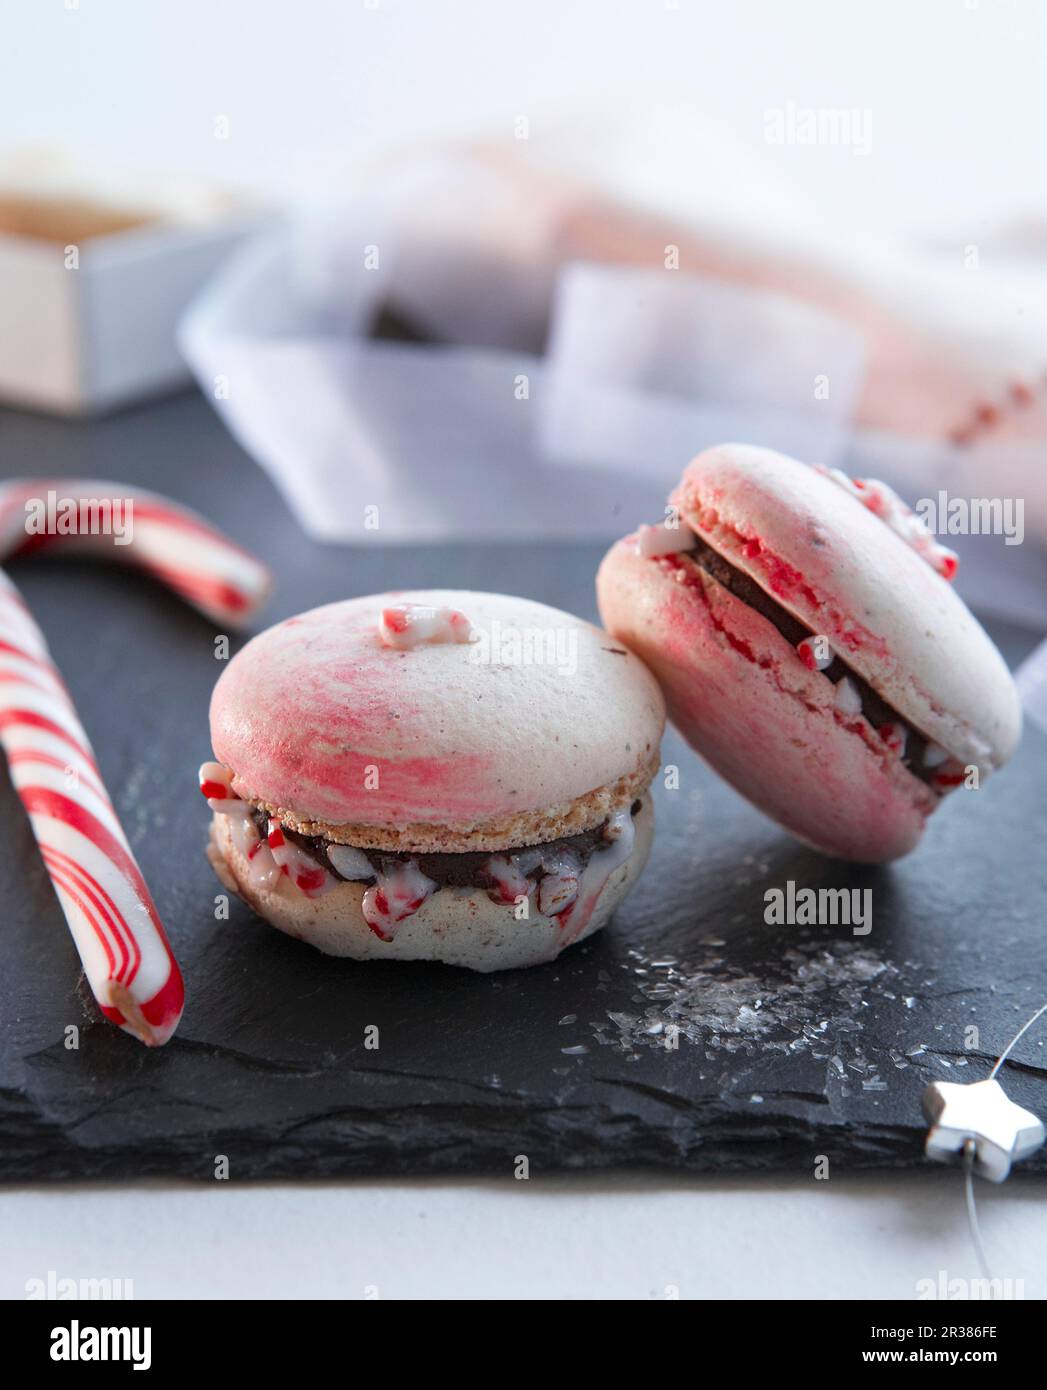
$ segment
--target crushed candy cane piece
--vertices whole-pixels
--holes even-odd
[[[939,542],[922,517],[910,508],[888,485],[877,479],[852,479],[840,469],[818,466],[817,470],[846,490],[886,524],[940,575],[951,583],[958,570],[958,557],[954,551]]]
[[[210,761],[202,764],[199,770],[198,779],[201,793],[209,800],[219,800],[234,797],[231,790],[232,774],[230,769],[221,763]]]
[[[443,644],[468,643],[473,636],[470,621],[460,611],[445,607],[439,608],[413,604],[405,604],[384,609],[381,614],[379,625],[379,636],[384,645],[401,650],[409,650],[423,644]]]
[[[422,873],[414,859],[403,862],[398,862],[378,872],[376,883],[367,889],[362,900],[362,913],[370,928],[382,941],[393,941],[398,924],[415,913],[437,889],[438,884]]]
[[[538,887],[538,905],[540,913],[547,917],[558,916],[573,904],[577,898],[579,889],[579,875],[577,871],[572,873],[567,866],[562,866],[543,877]]]
[[[258,837],[246,856],[248,864],[248,876],[251,886],[257,891],[267,891],[275,888],[283,872],[266,842]]]
[[[904,724],[892,721],[881,725],[878,730],[880,737],[890,751],[896,754],[900,757],[904,757],[907,742],[908,730]]]
[[[492,854],[485,863],[485,870],[495,882],[496,887],[488,893],[494,901],[514,906],[521,898],[527,898],[535,891],[536,885],[535,881],[529,877],[519,855]]]
[[[796,650],[803,664],[811,671],[825,671],[832,664],[835,654],[829,645],[827,639],[822,636],[815,635],[804,639],[798,644]]]
[[[834,702],[837,710],[844,715],[860,715],[862,708],[861,696],[857,687],[851,679],[845,676],[836,684]]]
[[[933,786],[939,789],[953,789],[961,785],[965,782],[967,775],[966,767],[960,767],[957,763],[950,761],[943,770],[935,773],[931,780]]]
[[[281,823],[276,817],[269,819],[267,838],[269,848],[277,865],[306,896],[312,898],[319,897],[337,886],[337,880],[309,854],[298,846],[288,841],[284,835]]]

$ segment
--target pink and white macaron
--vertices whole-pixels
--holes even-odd
[[[1020,706],[1013,682],[999,652],[951,587],[957,560],[886,485],[807,466],[763,448],[725,444],[694,458],[670,499],[666,522],[624,538],[605,557],[596,582],[600,611],[607,629],[651,666],[661,682],[673,721],[702,756],[742,794],[802,840],[831,855],[867,862],[888,861],[912,851],[942,797],[959,787],[974,788],[1012,755],[1020,734]]]
[[[544,962],[601,927],[644,868],[654,830],[649,785],[658,765],[665,702],[645,665],[598,628],[557,610],[524,599],[465,591],[416,591],[352,599],[292,617],[256,637],[229,663],[211,698],[211,735],[216,760],[201,767],[200,785],[213,811],[209,856],[220,879],[272,924],[330,954],[365,959],[429,959],[487,971]]]

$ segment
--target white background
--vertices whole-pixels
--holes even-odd
[[[997,217],[1047,212],[1041,148],[1047,113],[1042,65],[1047,46],[1047,5],[1032,0],[585,0],[102,0],[0,0],[0,139],[6,147],[28,144],[69,149],[83,157],[148,170],[198,173],[274,189],[292,187],[309,157],[330,152],[371,155],[390,144],[488,125],[507,132],[520,114],[537,127],[573,110],[619,109],[656,99],[692,102],[787,170],[828,215],[877,235],[950,233],[958,221],[969,241]],[[872,112],[872,155],[865,158],[845,148],[766,146],[764,113],[791,101],[803,107],[856,108]],[[229,140],[215,140],[215,118],[228,117]]]
[[[481,1182],[302,1183],[294,1186],[206,1186],[96,1187],[8,1194],[0,1199],[5,1255],[0,1267],[0,1297],[24,1298],[27,1279],[107,1277],[133,1281],[134,1297],[365,1298],[375,1288],[380,1298],[520,1299],[871,1298],[916,1299],[920,1280],[979,1278],[964,1213],[962,1176],[955,1169],[935,1168],[913,1176],[834,1177],[822,1182],[783,1177],[670,1180],[636,1176]],[[1026,1299],[1047,1297],[1043,1181],[1014,1175],[1002,1188],[982,1183],[977,1192],[991,1272]]]

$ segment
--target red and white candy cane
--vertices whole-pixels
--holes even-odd
[[[272,579],[264,566],[195,513],[158,494],[108,481],[63,478],[18,479],[0,484],[0,560],[31,552],[102,553],[107,559],[126,562],[156,577],[220,626],[236,626],[248,619],[268,594]],[[120,535],[111,523],[118,516]]]
[[[0,570],[0,736],[15,787],[25,807],[95,998],[106,1016],[148,1045],[163,1045],[176,1029],[185,1002],[182,978],[153,901],[104,786],[87,737],[41,633],[14,584]],[[248,618],[267,594],[270,581],[265,568],[200,518],[162,497],[112,483],[61,479],[0,484],[0,550],[4,557],[61,543],[77,549],[100,549],[158,576],[211,618],[231,627]],[[27,516],[51,494],[69,503],[129,503],[120,520],[127,543],[117,549],[112,534],[69,530],[70,509],[66,507],[67,533],[26,531]]]

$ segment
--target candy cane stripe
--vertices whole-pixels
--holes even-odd
[[[141,873],[130,854],[111,832],[83,806],[66,795],[45,787],[35,785],[19,789],[19,795],[30,814],[48,816],[76,829],[100,849],[117,867],[125,878],[131,883],[152,917],[156,926],[161,924]]]
[[[96,767],[74,754],[66,741],[41,730],[18,725],[10,728],[2,735],[11,768],[12,780],[17,787],[35,780],[30,768],[35,753],[42,754],[41,767],[52,767],[58,763],[67,777],[71,772],[74,780],[55,783],[50,775],[40,778],[47,785],[53,785],[56,790],[72,791],[79,784],[94,792],[98,802],[93,809],[103,819],[114,814]]]
[[[246,620],[265,598],[271,584],[269,573],[252,555],[194,513],[154,493],[108,481],[84,479],[55,478],[35,480],[16,480],[0,485],[0,556],[58,549],[99,552],[107,558],[139,566],[171,586],[207,616],[235,626]],[[45,504],[53,492],[57,503],[70,503],[78,521],[82,504],[108,504],[110,521],[118,503],[131,540],[124,545],[115,534],[64,534],[60,531],[29,533],[27,503]]]
[[[37,748],[20,748],[8,753],[7,760],[12,769],[24,765],[45,766],[58,770],[65,778],[71,773],[82,783],[86,784],[103,801],[107,800],[106,794],[100,782],[96,781],[89,773]],[[18,778],[14,777],[16,790],[18,785]]]
[[[73,872],[81,889],[88,889],[106,911],[106,921],[114,948],[120,956],[119,971],[125,982],[134,981],[136,988],[141,987],[140,999],[153,994],[172,971],[172,958],[167,944],[154,927],[146,904],[135,887],[104,851],[74,828],[49,816],[33,814],[32,823],[37,838],[48,846],[48,868],[58,867],[68,875],[75,864]]]
[[[0,710],[0,737],[7,728],[22,726],[42,730],[64,740],[69,746],[93,768],[98,769],[93,756],[87,747],[55,721],[33,711],[22,708]]]
[[[56,687],[48,686],[28,677],[23,673],[0,670],[0,683],[9,684],[17,684],[23,687],[45,695],[56,693]]]
[[[150,894],[104,786],[91,746],[41,633],[16,587],[0,570],[0,737],[17,793],[23,802],[96,1000],[105,1016],[151,1046],[164,1043],[176,1028],[185,999],[182,978]],[[269,573],[257,560],[195,514],[157,494],[95,479],[19,479],[0,484],[0,558],[36,552],[89,553],[134,566],[159,580],[221,626],[236,627],[253,613],[269,591]],[[98,532],[77,533],[85,517]]]
[[[113,949],[105,932],[90,912],[75,888],[70,885],[61,871],[48,864],[48,857],[44,855],[45,863],[48,867],[49,875],[58,890],[70,900],[93,931],[106,955],[110,978],[116,978],[117,968]],[[84,960],[85,970],[88,964]],[[81,958],[83,962],[83,952]]]
[[[50,847],[45,857],[69,876],[89,897],[99,915],[118,944],[123,961],[117,973],[117,978],[129,983],[133,980],[141,961],[140,951],[132,930],[116,905],[99,881],[74,859],[63,851]]]
[[[248,601],[240,590],[226,581],[214,580],[201,580],[185,572],[175,570],[156,564],[150,564],[147,569],[153,574],[199,607],[210,612],[220,612],[227,615],[238,615],[243,611]]]

